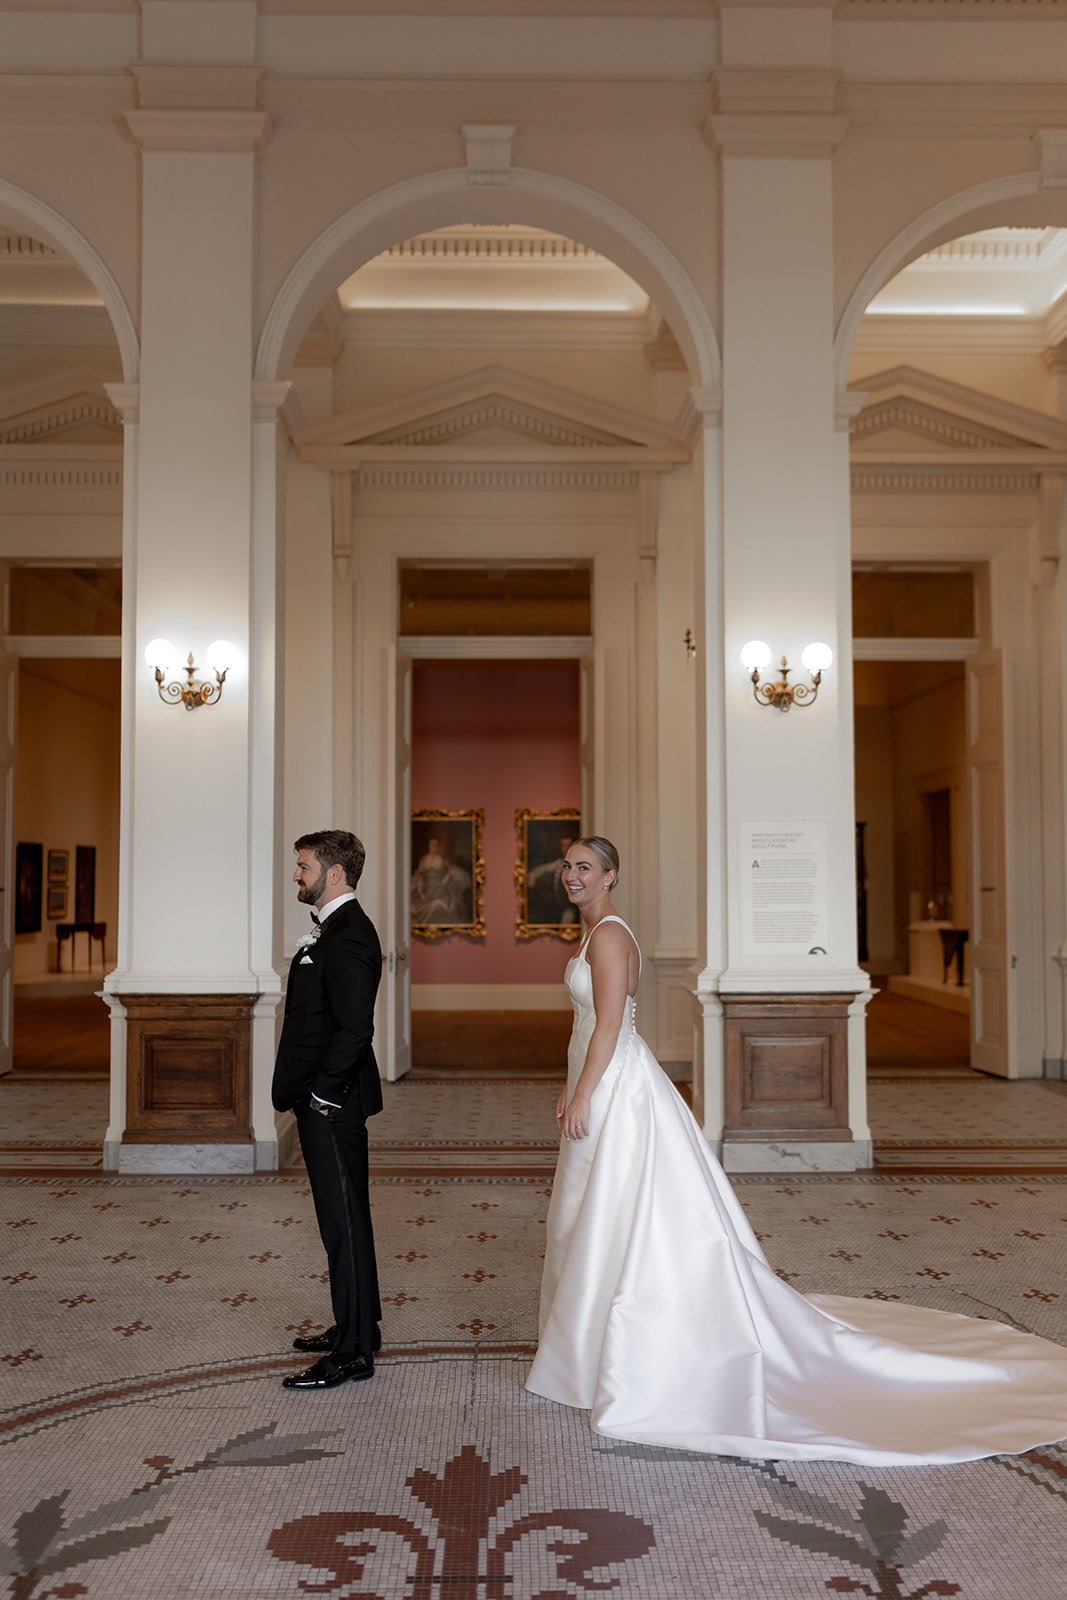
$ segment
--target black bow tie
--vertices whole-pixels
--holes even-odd
[[[320,919],[317,913],[314,910],[310,912],[312,922],[317,926],[320,925]]]

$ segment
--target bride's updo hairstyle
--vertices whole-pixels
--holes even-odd
[[[614,873],[613,881],[609,886],[609,892],[617,886],[620,870],[620,859],[618,851],[611,841],[601,836],[587,836],[577,840],[572,848],[583,847],[591,851],[597,859],[603,870]]]

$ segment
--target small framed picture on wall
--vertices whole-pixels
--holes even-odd
[[[57,885],[49,884],[47,891],[47,914],[49,919],[56,920],[65,917],[67,910],[68,891],[66,885]]]
[[[60,849],[49,849],[47,863],[47,874],[49,883],[65,883],[68,877],[69,865],[69,851]]]
[[[474,938],[484,937],[486,929],[483,906],[485,867],[482,849],[483,807],[456,812],[424,807],[411,813],[411,933],[430,940],[456,934]]]
[[[563,887],[561,877],[566,852],[581,834],[580,811],[571,807],[549,812],[527,809],[516,809],[517,858],[514,872],[517,896],[516,937],[522,939],[551,935],[567,940],[577,939],[581,932],[579,911],[571,904]]]

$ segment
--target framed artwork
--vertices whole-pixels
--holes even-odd
[[[66,885],[57,885],[49,884],[47,892],[47,918],[55,920],[66,916],[68,892]]]
[[[75,922],[82,925],[91,924],[95,919],[95,847],[78,845],[76,849],[75,878]]]
[[[48,851],[47,866],[48,883],[64,883],[67,879],[69,867],[69,850],[51,849]]]
[[[485,867],[482,849],[483,807],[455,812],[426,807],[411,813],[411,934],[429,939],[458,934],[473,938],[485,937],[486,929],[483,906]]]
[[[581,931],[579,911],[569,901],[560,881],[565,853],[581,834],[580,811],[571,807],[549,812],[527,809],[516,809],[517,858],[514,873],[517,895],[516,937],[522,939],[549,934],[569,941],[579,938]]]
[[[41,930],[42,914],[43,845],[39,843],[18,842],[16,848],[16,895],[15,934],[35,933]]]

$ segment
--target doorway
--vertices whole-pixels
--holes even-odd
[[[552,917],[567,918],[569,909],[552,906],[554,861],[525,860],[524,840],[540,837],[530,819],[544,818],[541,831],[557,845],[580,832],[581,788],[580,665],[577,660],[472,659],[419,659],[413,664],[411,770],[412,849],[412,1063],[415,1073],[447,1074],[516,1071],[558,1077],[565,1067],[571,1012],[561,980],[577,928],[568,924],[563,933],[549,931]],[[452,865],[452,874],[473,903],[454,912],[474,931],[448,931],[452,914],[442,896],[427,898],[422,879],[433,874],[423,863],[451,862],[450,828],[462,852],[471,814],[477,815],[477,871],[465,856]],[[531,884],[546,904],[538,903],[536,920],[520,916]],[[440,923],[419,922],[418,904],[425,902]]]

